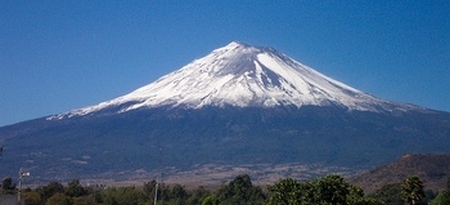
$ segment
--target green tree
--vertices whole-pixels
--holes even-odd
[[[349,192],[346,198],[349,205],[350,204],[360,204],[361,201],[364,201],[364,192],[362,188],[352,185],[350,185],[349,188]]]
[[[203,199],[204,199],[211,194],[210,193],[209,191],[204,188],[206,187],[200,186],[191,193],[189,198],[187,199],[186,204],[187,205],[199,205]]]
[[[184,205],[188,197],[188,195],[183,186],[179,185],[180,184],[175,184],[170,190],[168,197],[169,204],[178,205]]]
[[[174,190],[170,189],[170,186],[166,186],[165,184],[159,184],[157,193],[158,199],[158,204],[164,204],[168,203],[171,199],[171,195],[172,195]],[[155,188],[157,183],[154,179],[153,181],[145,183],[144,184],[143,191],[142,193],[144,198],[149,204],[153,204],[154,202],[155,192]],[[169,203],[174,203],[173,201]]]
[[[155,188],[157,182],[154,180],[153,180],[149,182],[145,182],[143,186],[143,190],[144,198],[152,204],[155,202],[153,202],[154,198]]]
[[[73,181],[69,182],[65,190],[65,194],[68,196],[73,197],[78,197],[83,196],[88,194],[86,189],[85,191],[84,187],[80,184],[79,180],[71,180]]]
[[[36,191],[37,191],[41,194],[42,198],[43,201],[47,201],[47,199],[48,199],[54,195],[58,193],[64,193],[64,187],[61,183],[57,182],[51,182],[46,186],[37,188]]]
[[[447,182],[447,190],[437,195],[436,198],[431,201],[430,205],[449,205],[450,203],[450,177]]]
[[[2,189],[3,193],[8,194],[12,194],[14,191],[16,186],[17,185],[13,184],[12,179],[11,177],[7,177],[2,180]]]
[[[385,205],[383,204],[385,203],[380,200],[370,197],[366,197],[364,196],[364,192],[362,188],[352,185],[350,185],[349,193],[347,196],[347,203],[350,205]]]
[[[199,204],[204,205],[219,205],[219,201],[216,195],[214,194],[208,196]]]
[[[68,197],[62,193],[57,193],[48,198],[45,204],[46,205],[71,205],[71,201],[70,201],[69,197]]]
[[[364,193],[361,188],[348,184],[340,175],[330,175],[308,182],[300,183],[292,179],[284,179],[280,180],[274,185],[269,187],[270,195],[266,205],[308,205],[312,204],[321,205],[381,205],[384,203],[378,199],[364,197]]]
[[[26,204],[29,205],[38,205],[42,204],[42,197],[40,193],[36,191],[30,191],[28,192],[24,192],[23,194],[23,198]]]
[[[285,179],[280,180],[272,186],[269,186],[268,189],[271,193],[267,203],[269,205],[292,205],[299,204],[301,200],[302,200],[300,195],[301,189],[301,185],[296,180],[289,178]]]
[[[401,190],[400,182],[395,184],[388,184],[384,185],[369,196],[382,201],[388,205],[402,205],[404,204],[400,196]]]
[[[107,204],[112,205],[116,204],[121,205],[136,205],[141,204],[145,201],[145,197],[143,193],[135,188],[136,187],[119,187],[117,188],[110,188],[104,191],[104,194],[102,198],[106,205]]]
[[[96,198],[91,195],[89,195],[87,196],[74,197],[73,199],[73,201],[72,205],[94,205],[98,204],[95,199]]]
[[[253,204],[251,205],[264,204],[265,196],[262,191],[261,188],[253,186],[250,177],[247,175],[239,175],[232,181],[228,185],[224,186],[218,190],[217,197],[220,203],[221,204],[226,205],[230,204],[231,205],[238,205]]]
[[[315,201],[321,204],[343,205],[347,204],[347,196],[349,193],[349,185],[341,176],[337,175],[328,175],[315,181],[316,191],[316,199]]]
[[[450,196],[449,194],[441,193],[439,194],[438,194],[436,198],[431,201],[430,205],[449,205],[450,203]]]
[[[411,176],[404,180],[401,184],[401,197],[404,202],[411,205],[415,205],[420,203],[425,196],[423,189],[424,186],[421,180],[416,176]]]

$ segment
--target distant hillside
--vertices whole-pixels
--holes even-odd
[[[409,154],[404,156],[403,156],[397,161],[384,165],[372,170],[366,171],[351,178],[351,182],[360,186],[368,193],[372,192],[382,187],[383,185],[388,184],[397,183],[412,175],[418,176],[424,183],[426,189],[430,189],[436,191],[440,191],[445,190],[447,180],[450,176],[450,155],[446,154]]]

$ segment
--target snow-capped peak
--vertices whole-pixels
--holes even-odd
[[[351,110],[374,111],[393,109],[393,103],[374,97],[328,77],[314,70],[271,48],[250,46],[240,42],[234,41],[224,47],[216,49],[204,57],[193,61],[180,69],[166,75],[151,83],[123,96],[96,105],[75,110],[51,118],[62,118],[77,115],[84,115],[108,108],[120,107],[120,113],[141,108],[147,108],[165,106],[181,107],[196,109],[206,106],[237,106],[242,107],[253,106],[268,107],[289,105],[299,107],[306,105],[333,105],[342,106]]]

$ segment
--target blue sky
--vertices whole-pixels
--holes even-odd
[[[389,100],[411,103],[438,110],[450,111],[450,1],[394,1],[390,0],[366,1],[273,1],[257,0],[239,1],[235,0],[221,1],[173,1],[169,0],[155,1],[36,1],[6,0],[0,3],[0,126],[41,117],[95,104],[125,94],[189,63],[234,40],[257,46],[270,46],[315,69],[322,73],[363,91]]]

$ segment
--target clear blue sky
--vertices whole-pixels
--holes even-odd
[[[441,0],[394,1],[390,0],[366,1],[289,1],[239,0],[172,1],[168,0],[154,1],[42,1],[2,0],[0,4],[0,126],[41,117],[95,104],[125,94],[189,63],[234,40],[257,46],[270,46],[329,76],[361,90],[389,100],[411,103],[438,110],[450,111],[450,0]]]

